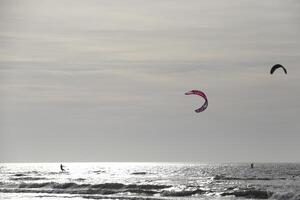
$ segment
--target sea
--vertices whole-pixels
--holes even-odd
[[[91,199],[154,199],[188,199],[190,200],[197,199],[285,199],[300,200],[300,163],[254,163],[253,169],[249,163],[206,164],[196,163],[115,163],[62,163],[66,171],[61,171],[60,166],[61,163],[50,163],[0,164],[0,199],[66,199],[70,200]]]

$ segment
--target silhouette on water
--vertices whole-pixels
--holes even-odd
[[[254,168],[254,164],[252,162],[251,164],[251,168]]]
[[[65,171],[64,167],[61,163],[60,168],[62,172]]]

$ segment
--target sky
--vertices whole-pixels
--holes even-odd
[[[0,8],[0,162],[99,162],[103,161],[156,162],[300,162],[300,125],[299,121],[300,105],[300,36],[300,0],[230,0],[218,1],[190,0],[186,1],[172,0],[111,0],[1,0]],[[201,113],[193,112],[204,102],[200,97],[183,95],[191,89],[199,89],[206,93],[209,102],[207,110]],[[269,74],[271,66],[277,63],[284,65],[289,72],[286,76],[280,69],[273,75]]]

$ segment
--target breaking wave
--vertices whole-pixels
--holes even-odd
[[[55,193],[60,194],[64,193],[73,194],[100,194],[104,195],[111,194],[123,193],[127,192],[131,193],[151,195],[156,194],[162,192],[159,190],[167,189],[173,186],[167,185],[150,185],[145,184],[143,185],[131,184],[127,185],[119,183],[115,183],[93,184],[78,184],[73,182],[67,183],[48,182],[42,183],[26,183],[24,182],[19,184],[12,187],[4,188],[0,189],[0,192],[5,192],[10,193],[8,192],[25,193],[33,192],[40,193]]]
[[[198,194],[203,194],[207,192],[205,191],[200,189],[196,189],[194,190],[190,190],[174,191],[175,190],[167,191],[163,191],[161,194],[161,196],[170,196],[177,197],[190,196]]]
[[[129,193],[139,195],[145,195],[149,197],[185,197],[197,195],[204,195],[210,193],[215,193],[212,191],[205,190],[197,187],[191,187],[193,188],[186,187],[183,189],[174,188],[174,186],[168,185],[161,185],[141,184],[143,185],[133,184],[112,183],[94,184],[80,184],[72,182],[66,183],[49,182],[39,183],[29,183],[23,182],[19,184],[10,185],[10,187],[0,188],[0,192],[5,193],[38,193],[61,194],[88,195],[108,195]],[[285,193],[275,193],[271,191],[253,188],[232,188],[228,187],[226,192],[218,193],[222,196],[234,196],[240,198],[262,199],[293,200],[300,200],[300,193],[287,192]],[[0,186],[4,185],[4,183],[0,183]]]
[[[286,193],[276,193],[271,196],[272,199],[283,200],[288,200],[286,199],[293,200],[300,200],[300,192],[298,193],[288,192],[284,192]]]
[[[10,178],[10,180],[17,181],[29,181],[42,180],[46,180],[46,178],[42,177],[18,177],[16,178]]]
[[[220,195],[223,196],[232,196],[239,197],[259,199],[267,199],[272,196],[272,192],[267,191],[263,190],[251,189],[244,189],[242,190],[238,190],[229,192],[225,192]]]

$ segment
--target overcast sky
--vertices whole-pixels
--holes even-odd
[[[246,162],[299,162],[300,142],[300,67],[300,0],[231,0],[217,1],[192,0],[186,1],[178,0],[112,0],[1,0],[0,8],[0,162],[50,162],[73,161],[157,161]],[[204,101],[196,96],[184,96],[185,91],[200,89],[208,95],[209,105],[206,111],[198,114],[194,112]],[[278,70],[272,77],[269,73],[271,66],[278,62],[287,67],[288,76]]]

